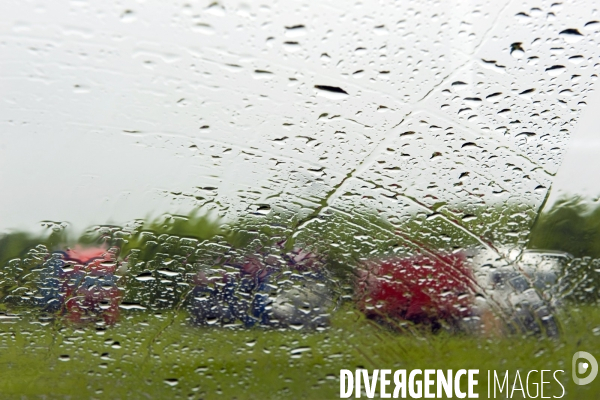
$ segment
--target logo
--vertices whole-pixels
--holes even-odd
[[[574,383],[578,385],[586,385],[592,382],[596,377],[598,373],[598,365],[597,361],[594,356],[587,352],[583,351],[579,351],[574,354],[572,360],[572,375]],[[578,377],[586,374],[588,370],[590,371],[588,376],[584,378]],[[587,361],[582,361],[581,359],[585,359]]]

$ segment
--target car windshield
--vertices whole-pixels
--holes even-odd
[[[600,387],[592,382],[599,369],[592,353],[599,348],[600,184],[593,172],[600,150],[597,134],[600,95],[593,92],[600,68],[600,18],[597,2],[423,1],[156,1],[94,2],[75,0],[68,2],[7,1],[0,16],[0,61],[3,104],[0,112],[0,364],[4,365],[0,390],[10,398],[322,398],[386,396],[384,371],[390,370],[389,393],[397,397],[460,392],[512,396],[516,390],[528,399],[539,388],[543,397],[596,398]],[[465,371],[448,389],[437,379],[430,389],[424,370]],[[506,377],[507,387],[493,386]]]

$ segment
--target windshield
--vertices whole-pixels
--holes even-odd
[[[481,397],[490,378],[485,371],[506,370],[511,386],[515,370],[565,370],[547,391],[594,397],[600,387],[575,384],[566,366],[574,352],[598,347],[598,269],[596,188],[576,159],[596,159],[592,140],[578,131],[597,129],[599,98],[592,93],[599,69],[600,19],[595,2],[529,3],[501,1],[265,2],[8,2],[0,17],[2,89],[4,104],[0,109],[0,336],[11,383],[0,383],[0,391],[15,396],[161,397],[318,398],[340,395],[341,370],[478,368]]]

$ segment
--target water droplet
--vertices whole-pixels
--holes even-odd
[[[565,72],[565,67],[562,65],[555,65],[550,67],[545,70],[550,76],[558,76]]]
[[[317,85],[313,86],[318,90],[319,95],[332,99],[336,100],[345,99],[348,95],[348,93],[340,87],[324,85]]]
[[[120,20],[125,23],[129,23],[133,22],[137,19],[135,13],[131,10],[128,9],[123,12],[120,17]]]
[[[307,31],[305,26],[301,24],[298,25],[288,26],[285,27],[285,36],[289,38],[295,38],[299,37],[304,36],[306,35]]]
[[[583,38],[583,35],[576,29],[575,29],[569,28],[571,29],[566,29],[560,32],[559,35],[565,39],[568,43],[575,43],[579,41]]]
[[[587,22],[584,27],[584,29],[592,31],[596,30],[600,28],[600,21],[598,21],[594,20],[594,21]]]
[[[522,43],[518,42],[511,44],[510,53],[513,57],[518,59],[523,58],[525,53],[522,47]]]

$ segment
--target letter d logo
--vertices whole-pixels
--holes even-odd
[[[572,375],[574,383],[578,385],[586,385],[590,383],[594,380],[598,373],[598,364],[596,359],[590,353],[583,351],[579,351],[574,354],[572,360]],[[579,378],[577,374],[583,374],[587,371],[590,366],[591,370],[589,374],[586,378]],[[578,362],[578,360],[583,358],[589,362]]]

